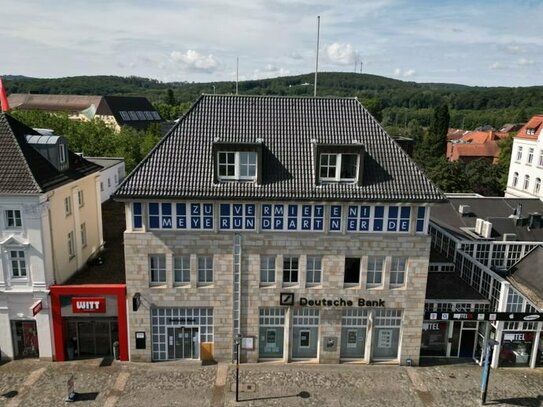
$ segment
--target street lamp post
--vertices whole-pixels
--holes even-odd
[[[489,339],[486,346],[485,350],[483,372],[482,376],[481,389],[481,406],[486,404],[487,391],[489,379],[490,370],[490,366],[491,352],[493,347],[499,344],[497,341]]]
[[[239,376],[240,356],[241,340],[241,336],[237,335],[235,340],[236,350],[236,402],[239,402]]]

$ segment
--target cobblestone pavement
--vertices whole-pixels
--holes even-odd
[[[204,406],[218,407],[245,406],[388,406],[392,407],[479,406],[481,371],[479,366],[464,364],[413,368],[377,365],[369,366],[350,364],[340,365],[278,364],[242,364],[240,371],[241,384],[240,403],[235,402],[235,367],[221,364],[203,367],[196,363],[169,362],[152,364],[126,363],[103,364],[101,359],[56,363],[27,360],[6,363],[0,366],[0,396],[0,407],[64,406],[67,393],[67,381],[73,373],[75,380],[75,390],[80,396],[75,406],[133,407]],[[510,369],[492,370],[488,395],[488,404],[494,406],[543,406],[543,369]]]

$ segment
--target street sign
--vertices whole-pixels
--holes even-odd
[[[43,309],[43,305],[42,300],[37,300],[31,307],[31,308],[33,316],[35,316]]]
[[[519,313],[497,312],[471,312],[448,311],[444,312],[425,312],[424,316],[424,320],[439,321],[445,321],[449,320],[458,321],[503,321],[526,322],[532,322],[543,321],[543,313]]]

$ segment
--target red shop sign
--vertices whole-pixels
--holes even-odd
[[[72,309],[72,313],[106,313],[106,302],[104,297],[74,297],[71,299]]]

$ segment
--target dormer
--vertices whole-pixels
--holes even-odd
[[[65,138],[54,134],[52,130],[46,129],[34,129],[41,134],[26,135],[26,142],[30,145],[46,159],[59,171],[64,171],[69,168],[68,151],[67,142]]]
[[[331,184],[355,184],[361,187],[363,179],[364,155],[365,150],[363,145],[356,142],[352,144],[316,144],[314,161],[315,165],[315,181],[316,185]]]
[[[253,182],[257,184],[262,184],[262,141],[258,140],[254,143],[239,143],[221,142],[217,139],[213,144],[214,178],[214,183],[233,182]]]

